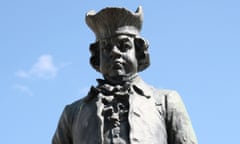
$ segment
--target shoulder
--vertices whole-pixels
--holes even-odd
[[[178,92],[176,90],[166,89],[157,89],[155,88],[156,93],[154,93],[160,96],[173,97],[179,96]]]
[[[166,89],[158,89],[154,87],[153,86],[148,84],[145,82],[140,78],[138,78],[136,82],[135,82],[137,86],[141,88],[147,96],[148,95],[152,95],[158,104],[159,103],[163,104],[165,103],[169,103],[167,102],[173,103],[178,101],[182,101],[181,100],[180,96],[176,90]]]
[[[155,89],[154,95],[153,95],[155,99],[158,104],[163,106],[166,112],[167,111],[169,112],[174,111],[183,111],[181,110],[185,111],[185,107],[182,99],[180,95],[176,90],[162,89]]]
[[[179,97],[179,95],[177,91],[168,89],[158,89],[155,87],[149,84],[144,81],[143,81],[139,76],[135,82],[135,84],[139,87],[148,95],[152,95],[157,99],[155,100],[159,100],[165,98],[170,99],[174,99],[174,97]]]
[[[64,109],[63,114],[67,119],[67,121],[71,123],[72,122],[73,122],[75,116],[80,112],[81,108],[82,107],[84,103],[84,99],[80,99],[78,100],[77,100],[70,104],[66,105]]]
[[[164,107],[164,109],[168,116],[167,119],[169,120],[173,118],[175,119],[182,120],[182,119],[187,120],[189,119],[185,105],[181,97],[177,91],[175,90],[170,90],[160,89],[162,90],[157,90],[157,95],[156,93],[155,97],[160,104]]]
[[[179,94],[176,90],[164,89],[159,89],[153,88],[154,90],[154,96],[157,101],[162,100],[166,102],[172,102],[180,100],[181,98]]]
[[[82,106],[83,100],[84,99],[80,99],[75,101],[70,104],[66,105],[65,109],[69,111],[76,109],[78,109],[81,104]]]
[[[64,110],[67,114],[69,117],[73,117],[79,114],[85,105],[85,104],[90,102],[91,103],[93,98],[95,98],[98,92],[96,89],[97,88],[91,87],[87,95],[84,97],[78,100],[77,100],[70,104],[66,105]]]

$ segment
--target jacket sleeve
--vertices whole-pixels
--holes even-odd
[[[59,121],[58,124],[57,128],[52,140],[52,144],[72,144],[72,139],[71,128],[71,124],[69,118],[69,106],[66,106],[63,111]]]
[[[165,100],[166,108],[166,122],[168,137],[168,144],[196,144],[198,143],[189,117],[183,102],[181,98],[177,92],[176,91],[172,91],[166,96]]]

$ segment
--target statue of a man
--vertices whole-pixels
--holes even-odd
[[[94,69],[101,73],[104,79],[98,79],[98,85],[91,88],[87,96],[71,104],[66,106],[62,114],[56,131],[51,144],[133,144],[137,143],[142,144],[198,144],[188,115],[180,96],[176,91],[168,90],[158,90],[147,84],[138,76],[138,72],[142,71],[148,67],[150,63],[149,59],[148,46],[147,41],[140,37],[140,32],[143,20],[143,12],[140,6],[135,13],[124,8],[108,7],[96,13],[91,10],[86,16],[86,23],[96,35],[96,42],[90,45],[91,57],[90,62]]]

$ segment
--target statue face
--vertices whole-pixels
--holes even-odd
[[[137,53],[135,51],[134,38],[126,35],[116,35],[118,36],[109,39],[100,41],[100,71],[104,76],[105,77],[112,78],[129,77],[137,73],[137,61],[135,53]]]

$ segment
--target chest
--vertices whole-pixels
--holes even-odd
[[[165,121],[161,111],[162,109],[157,106],[155,100],[152,98],[146,99],[145,97],[137,95],[129,96],[128,103],[129,103],[127,116],[124,118],[124,122],[121,123],[120,130],[122,130],[122,136],[125,141],[129,141],[129,143],[140,143],[159,144],[160,139],[163,144],[167,144],[166,140],[167,136],[166,131]],[[114,132],[115,130],[110,127],[108,131],[104,125],[106,125],[106,121],[102,113],[105,106],[98,100],[100,99],[96,99],[88,103],[84,104],[81,109],[81,110],[76,116],[73,122],[72,130],[74,135],[73,138],[74,144],[85,144],[83,143],[90,144],[101,144],[104,142],[107,144],[106,139],[106,132]]]

